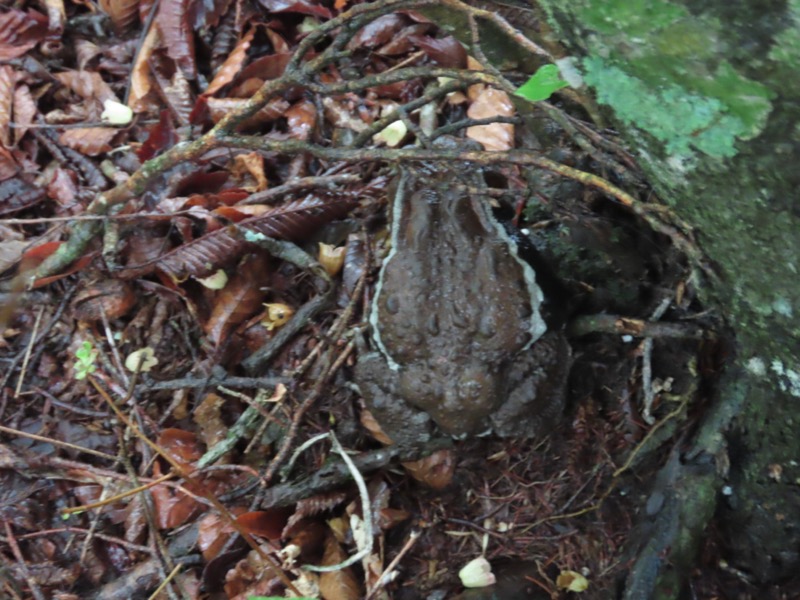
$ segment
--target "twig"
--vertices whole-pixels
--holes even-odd
[[[395,557],[386,568],[380,576],[373,587],[368,593],[364,600],[371,600],[380,589],[388,583],[388,579],[393,573],[393,571],[402,559],[411,549],[414,546],[421,535],[419,531],[412,531],[404,545]]]
[[[211,377],[189,377],[165,381],[150,381],[139,384],[136,388],[137,394],[152,390],[177,390],[224,386],[231,388],[255,389],[260,388],[273,388],[278,385],[287,383],[289,378],[278,376],[252,377],[241,377],[229,376],[224,373],[220,375],[212,373]]]
[[[5,528],[7,540],[12,553],[17,561],[20,571],[24,577],[32,594],[36,600],[45,600],[45,597],[37,582],[28,569],[27,565],[15,538],[9,521],[5,520],[3,522]]]
[[[644,396],[642,415],[643,420],[649,425],[653,425],[655,421],[651,411],[655,398],[655,393],[652,380],[652,351],[654,342],[652,337],[647,337],[643,340],[641,353],[642,361],[642,388]],[[663,315],[673,300],[670,298],[664,298],[659,305],[653,312],[650,319],[658,321]]]
[[[182,565],[178,562],[173,569],[167,577],[156,589],[149,597],[148,600],[154,600],[158,597],[161,592],[180,571],[182,569]]]
[[[641,319],[619,315],[598,314],[578,317],[570,322],[567,329],[567,334],[571,337],[578,337],[595,333],[603,333],[619,335],[628,335],[636,337],[700,339],[708,335],[713,335],[713,332],[708,332],[698,325],[690,323],[671,323],[646,321]]]
[[[77,285],[73,285],[64,295],[57,309],[44,328],[37,337],[35,346],[45,339],[60,318],[63,312],[77,289]],[[0,389],[5,387],[15,368],[19,361],[23,358],[19,353],[11,362],[3,378],[0,382]],[[42,343],[34,355],[33,363],[36,364],[39,357],[46,347]]]
[[[15,398],[18,398],[23,384],[28,363],[34,344],[37,340],[38,331],[45,306],[41,306],[38,312],[27,348],[25,352],[16,388],[15,389]]]
[[[330,439],[334,450],[341,456],[357,486],[362,506],[363,520],[365,528],[363,538],[366,543],[358,552],[347,559],[335,565],[316,566],[312,565],[304,565],[302,569],[315,572],[332,572],[341,570],[357,562],[371,553],[373,542],[372,508],[365,482],[361,474],[332,431],[314,438],[314,443],[326,438]]]
[[[237,204],[237,206],[261,203],[268,203],[277,200],[283,196],[303,190],[309,189],[326,187],[331,188],[335,185],[339,185],[358,182],[362,179],[356,174],[343,173],[342,174],[295,178],[281,185],[259,192],[254,193],[249,196]]]
[[[96,450],[79,446],[66,442],[55,439],[37,435],[10,428],[0,425],[0,431],[5,433],[46,443],[76,451],[83,453],[91,454],[98,457],[116,462],[118,461],[118,457]]]
[[[84,512],[88,510],[98,508],[112,504],[132,495],[140,493],[168,480],[174,477],[173,473],[169,473],[147,483],[93,503],[70,508],[62,509],[62,514],[66,515]]]
[[[183,478],[191,482],[196,488],[205,492],[203,496],[211,502],[213,506],[259,556],[263,561],[271,566],[284,585],[294,593],[299,594],[299,592],[280,567],[255,541],[249,533],[237,522],[235,518],[225,506],[220,503],[213,493],[208,492],[185,467],[142,433],[139,429],[117,406],[117,405],[91,375],[87,378],[120,420],[141,440],[150,448],[170,464],[173,469]],[[136,382],[132,381],[131,392]]]

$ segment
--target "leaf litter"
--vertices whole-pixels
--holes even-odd
[[[659,443],[647,447],[626,475],[617,470],[652,430],[639,415],[641,346],[598,334],[575,341],[579,356],[564,423],[545,440],[474,439],[396,464],[382,448],[380,428],[345,384],[353,363],[352,326],[362,321],[367,276],[386,241],[384,206],[390,180],[384,165],[414,158],[408,145],[452,125],[495,151],[529,147],[509,88],[458,40],[442,31],[412,2],[361,4],[268,1],[101,0],[97,8],[85,3],[18,3],[0,14],[0,259],[2,279],[0,422],[0,516],[5,528],[0,546],[8,570],[0,594],[16,597],[111,598],[139,596],[165,584],[174,598],[241,598],[292,593],[325,598],[404,598],[459,591],[459,568],[485,557],[496,580],[557,597],[563,587],[588,597],[605,598],[624,569],[621,550],[634,522],[638,485],[660,463]],[[511,213],[572,246],[550,242],[541,253],[558,266],[571,268],[567,283],[587,311],[647,316],[657,290],[685,288],[688,272],[671,244],[590,183],[586,188],[534,159],[483,164],[502,190],[495,196]],[[552,106],[536,114],[551,129],[540,155],[602,174],[630,160],[614,143],[606,166],[557,126],[572,118],[594,135],[580,104],[563,102],[571,117]],[[653,412],[662,419],[698,389],[655,356],[656,371],[679,380],[659,394]],[[305,440],[334,429],[365,477],[366,498],[324,442],[296,451]],[[373,551],[355,564],[326,574],[307,573],[301,566],[342,564],[360,548],[359,532],[366,518],[375,526]],[[321,242],[346,250],[328,275],[307,260]],[[712,362],[716,349],[665,340],[661,351]],[[126,358],[146,347],[154,360],[146,372],[130,373]],[[306,252],[284,245],[277,258],[252,240],[259,235],[300,245]],[[265,326],[264,304],[286,306],[287,325]],[[134,118],[108,123],[109,102],[129,107]],[[676,302],[673,318],[698,310],[691,292]],[[198,467],[209,450],[224,446],[209,466]],[[650,192],[639,178],[630,193],[643,198]],[[204,279],[222,272],[224,284],[206,285]],[[668,421],[660,445],[676,432]],[[510,74],[519,86],[529,75]]]

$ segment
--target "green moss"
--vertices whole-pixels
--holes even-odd
[[[800,0],[790,0],[788,4],[788,11],[791,16],[792,26],[787,27],[783,32],[775,36],[775,45],[768,56],[774,60],[785,63],[789,66],[796,67],[800,64]]]
[[[685,18],[674,22],[667,27],[651,35],[651,43],[656,55],[667,57],[677,57],[694,60],[700,57],[710,56],[716,49],[716,35],[709,35],[710,31],[715,32],[717,28],[717,23],[709,24],[708,19]]]
[[[736,154],[735,139],[747,139],[756,135],[764,124],[771,108],[768,89],[755,82],[748,81],[735,72],[729,64],[722,63],[712,77],[699,77],[693,80],[695,89],[690,90],[669,82],[672,78],[667,70],[662,71],[662,83],[655,87],[596,56],[586,58],[583,62],[586,82],[596,89],[599,102],[609,105],[624,122],[642,129],[664,143],[667,154],[687,159],[696,150],[714,157],[730,157]]]
[[[726,157],[735,155],[734,139],[744,131],[744,126],[725,114],[723,105],[716,98],[707,98],[691,93],[675,85],[666,85],[654,90],[639,79],[630,76],[622,70],[597,57],[589,57],[583,61],[585,72],[585,81],[596,89],[599,103],[611,106],[618,116],[626,123],[640,128],[664,143],[668,154],[687,155],[692,147],[714,156]]]
[[[659,0],[607,0],[603,2],[597,2],[593,0],[587,0],[580,11],[582,21],[599,32],[607,34],[624,33],[627,37],[648,36],[655,30],[660,28],[687,14],[685,8]]]

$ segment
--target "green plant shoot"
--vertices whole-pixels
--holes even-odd
[[[562,80],[558,69],[555,65],[549,64],[541,67],[532,75],[530,79],[516,90],[515,94],[534,102],[544,100],[548,98],[556,91],[569,85],[566,81]]]
[[[97,350],[93,349],[91,341],[84,341],[80,349],[77,350],[75,354],[77,360],[74,367],[75,371],[75,378],[79,380],[85,379],[90,374],[96,371],[96,367],[95,362],[98,354]]]

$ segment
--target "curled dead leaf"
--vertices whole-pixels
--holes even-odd
[[[456,463],[454,453],[450,450],[441,450],[437,452],[417,461],[411,461],[402,463],[404,467],[413,478],[422,483],[423,483],[436,490],[440,490],[449,485],[452,481]]]
[[[108,319],[115,319],[126,315],[132,308],[136,302],[136,296],[131,285],[123,281],[117,280],[104,280],[88,287],[77,295],[73,305],[76,317],[82,321],[100,321],[104,315]]]
[[[346,248],[344,246],[338,247],[320,242],[319,247],[318,260],[328,275],[332,277],[338,274],[341,270],[343,266]]]
[[[157,365],[159,361],[155,356],[153,348],[148,347],[144,347],[129,354],[125,360],[125,367],[132,372],[149,372],[153,367]]]
[[[581,574],[575,571],[567,570],[563,570],[558,576],[556,580],[556,584],[558,588],[573,592],[582,592],[588,589],[589,583],[587,579]]]
[[[319,583],[321,596],[327,600],[357,600],[363,597],[358,580],[349,567],[331,572],[320,573]],[[328,566],[340,563],[347,559],[347,555],[336,540],[333,535],[329,535],[326,541],[322,564]]]

